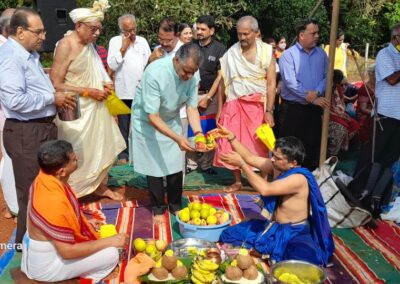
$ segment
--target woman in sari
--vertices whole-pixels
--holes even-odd
[[[333,86],[333,90],[331,100],[330,120],[329,124],[328,145],[328,151],[329,155],[337,155],[341,149],[344,150],[348,150],[349,145],[349,141],[353,138],[359,129],[359,125],[357,121],[349,116],[346,112],[346,107],[344,99],[344,89],[342,85],[344,77],[342,70],[334,70]]]

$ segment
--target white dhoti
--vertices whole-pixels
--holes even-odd
[[[110,247],[102,250],[87,257],[83,258],[67,260],[62,258],[58,253],[53,243],[45,241],[37,241],[29,238],[26,233],[23,242],[23,247],[21,269],[27,276],[27,277],[38,281],[53,282],[71,279],[79,277],[92,279],[97,282],[104,278],[113,271],[119,261],[119,256],[118,249],[114,247]]]
[[[16,193],[15,182],[13,167],[11,158],[8,155],[5,150],[3,142],[3,130],[5,118],[3,113],[0,108],[0,139],[2,158],[0,162],[0,180],[1,186],[3,193],[4,198],[8,208],[14,215],[17,215],[19,210],[18,205]]]
[[[116,122],[110,114],[104,101],[100,102],[83,96],[79,97],[81,113],[81,117],[73,121],[62,121],[57,118],[55,122],[58,127],[58,139],[62,139],[71,143],[79,158],[78,163],[78,168],[71,176],[68,181],[74,190],[78,198],[85,196],[94,192],[101,183],[106,184],[109,170],[120,152],[127,147]],[[108,76],[93,45],[89,44],[83,48],[82,52],[74,60],[69,66],[65,79],[65,84],[78,87],[93,88],[103,90],[103,82],[111,80]]]

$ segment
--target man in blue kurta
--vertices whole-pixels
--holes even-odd
[[[334,251],[334,243],[328,221],[326,208],[315,179],[310,171],[300,166],[305,156],[304,146],[298,138],[292,137],[279,138],[276,142],[272,158],[265,158],[254,155],[236,139],[233,133],[224,128],[222,130],[235,151],[220,155],[222,160],[232,165],[240,167],[247,176],[249,182],[261,195],[262,215],[267,218],[263,220],[250,220],[225,229],[221,235],[220,241],[238,246],[244,245],[249,248],[253,248],[260,253],[269,256],[272,261],[279,261],[292,259],[307,261],[319,265],[327,265]],[[256,167],[264,174],[275,178],[274,182],[269,182],[253,171]]]
[[[179,113],[180,108],[185,105],[190,124],[196,135],[202,135],[199,114],[197,108],[197,94],[199,79],[198,68],[202,60],[201,50],[197,45],[189,43],[184,45],[179,49],[174,57],[166,57],[153,62],[146,68],[141,82],[137,89],[132,110],[132,132],[133,156],[136,172],[146,175],[153,203],[154,222],[159,223],[164,222],[164,213],[167,207],[164,198],[164,183],[165,179],[169,209],[173,214],[181,209],[182,183],[182,167],[183,151],[196,151],[190,145],[186,137],[182,136],[182,128]]]

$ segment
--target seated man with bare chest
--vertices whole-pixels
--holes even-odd
[[[272,261],[279,261],[292,259],[307,261],[319,265],[327,265],[334,251],[334,243],[328,221],[326,208],[319,189],[315,179],[310,171],[300,166],[305,156],[304,147],[298,138],[292,137],[279,138],[276,142],[272,158],[265,158],[254,155],[236,139],[235,135],[223,127],[223,131],[235,152],[221,154],[220,158],[225,162],[238,167],[245,173],[251,186],[261,194],[262,214],[267,219],[259,220],[250,220],[225,229],[220,238],[222,242],[240,246],[244,245],[248,248],[252,248],[264,255],[268,255]],[[262,173],[275,178],[273,182],[269,182],[253,171],[255,167],[260,169]]]

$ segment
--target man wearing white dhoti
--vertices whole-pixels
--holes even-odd
[[[80,94],[79,99],[81,111],[81,117],[73,121],[56,121],[59,130],[58,138],[71,142],[80,159],[79,169],[72,174],[69,182],[79,198],[94,192],[98,195],[105,196],[115,200],[120,200],[124,198],[118,193],[111,191],[106,185],[109,170],[118,154],[127,147],[116,123],[107,108],[105,101],[110,90],[104,86],[106,82],[111,82],[97,53],[93,44],[100,34],[102,29],[101,22],[104,17],[104,11],[109,7],[107,1],[95,1],[92,8],[78,8],[71,11],[70,16],[75,24],[75,31],[64,37],[57,46],[50,76],[56,89],[72,91]]]

